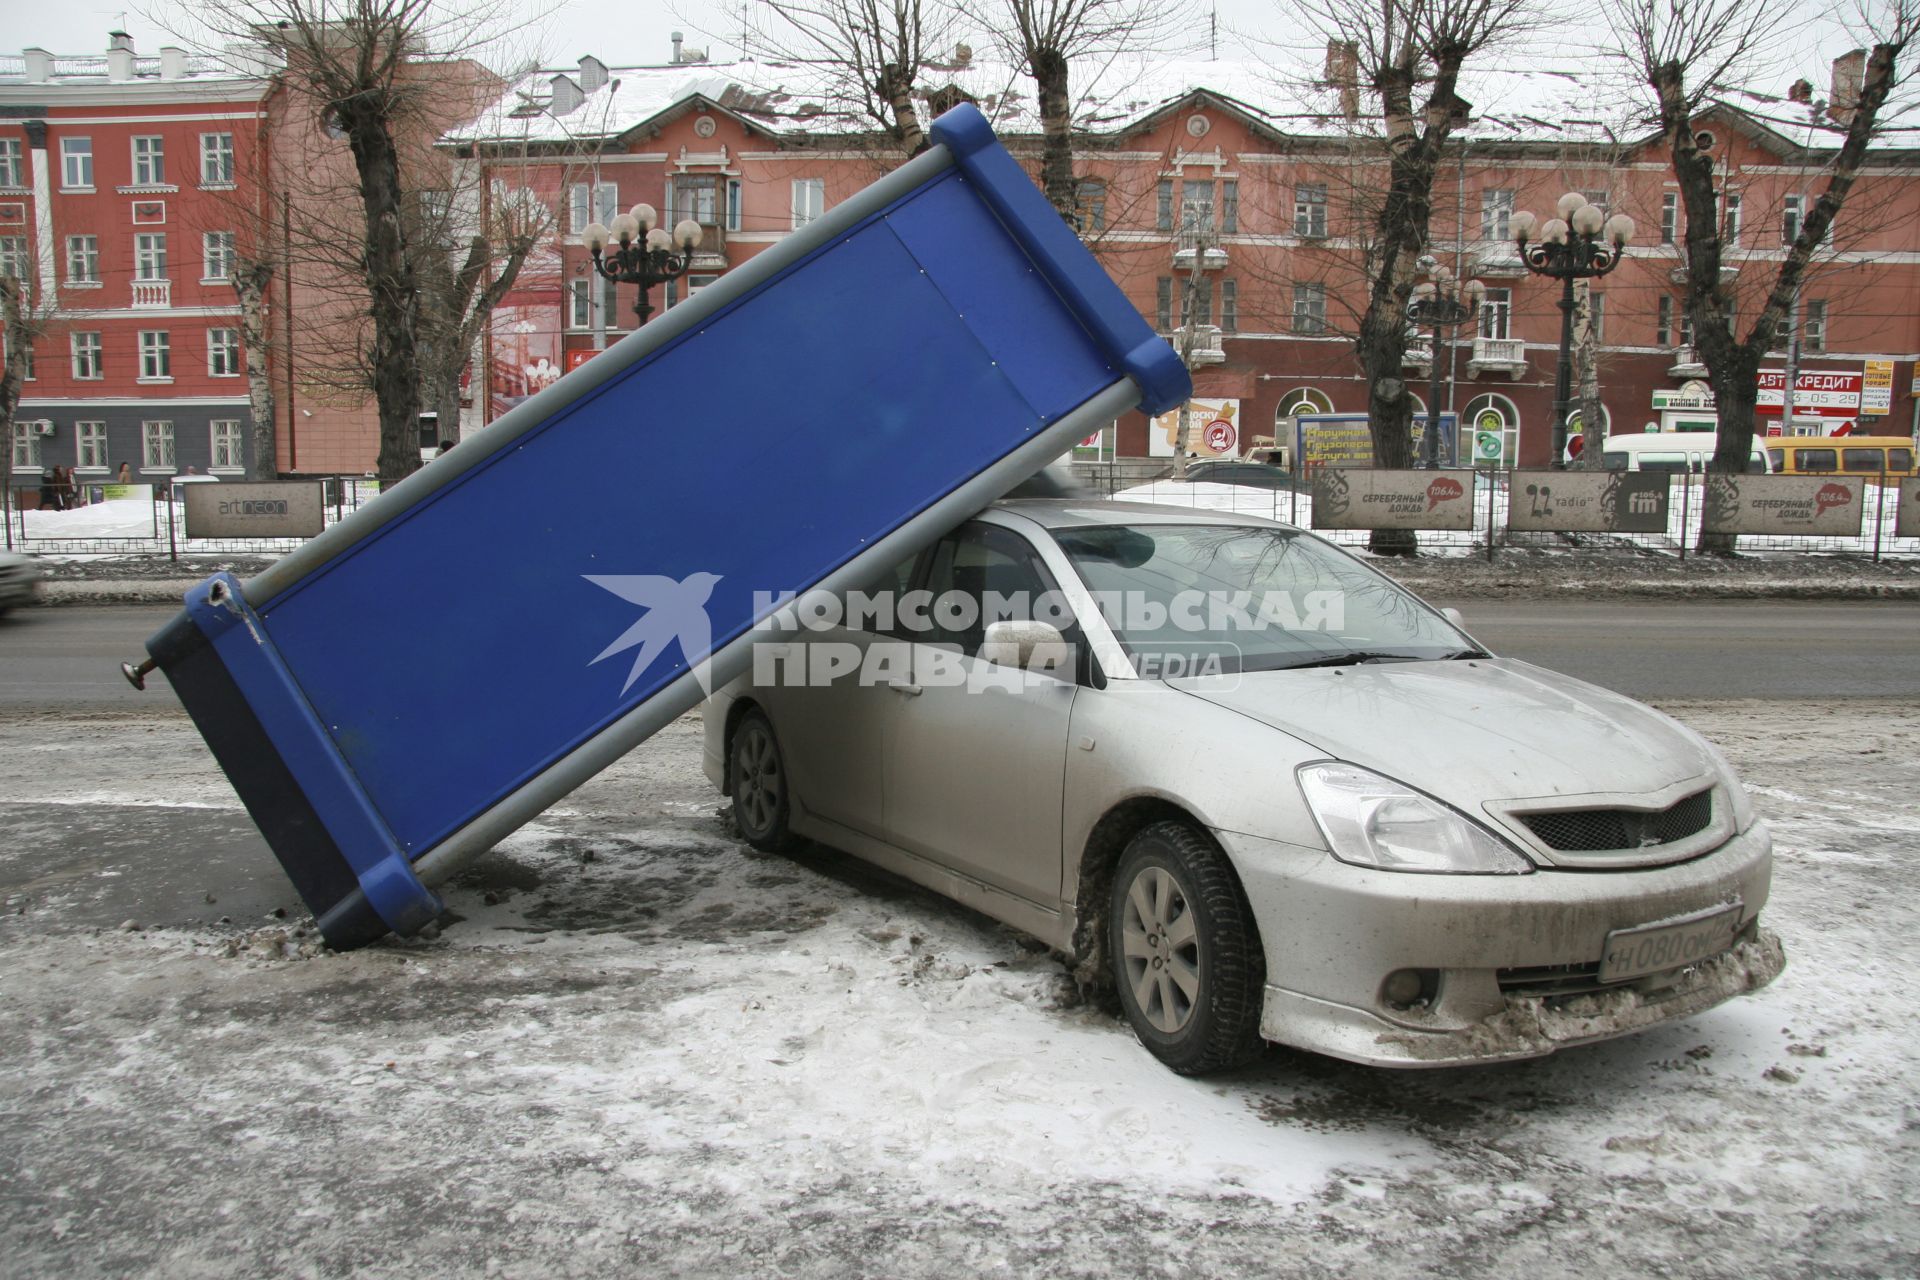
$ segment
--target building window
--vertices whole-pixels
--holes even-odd
[[[1610,193],[1604,189],[1598,190],[1587,190],[1580,192],[1584,200],[1605,212],[1610,208]]]
[[[1804,305],[1804,315],[1802,323],[1802,349],[1807,352],[1823,352],[1826,348],[1826,333],[1828,313],[1828,304],[1826,300],[1807,300]]]
[[[143,443],[142,466],[145,470],[171,471],[175,469],[175,444],[173,423],[169,421],[149,421],[142,422],[142,437]]]
[[[1183,326],[1212,325],[1212,280],[1205,276],[1198,276],[1188,280],[1182,296],[1184,313],[1182,320]]]
[[[1326,331],[1326,301],[1325,286],[1320,284],[1296,284],[1293,289],[1292,328],[1295,333],[1305,335],[1320,335]]]
[[[1741,233],[1742,215],[1742,196],[1737,193],[1729,193],[1725,198],[1722,233],[1723,248],[1731,248],[1738,247]]]
[[[1588,296],[1589,310],[1589,327],[1596,343],[1603,343],[1605,339],[1605,296],[1603,292],[1589,290]]]
[[[1690,349],[1693,345],[1692,316],[1682,307],[1678,320],[1678,332],[1680,345]]]
[[[1490,189],[1482,191],[1481,239],[1491,241],[1504,241],[1510,238],[1510,226],[1515,200],[1514,189]]]
[[[1086,179],[1079,182],[1076,196],[1080,214],[1080,225],[1083,232],[1099,232],[1105,229],[1106,196],[1107,188],[1105,181]]]
[[[1181,229],[1186,230],[1215,229],[1215,199],[1213,182],[1183,182],[1181,190]]]
[[[133,186],[156,186],[165,184],[165,172],[163,138],[159,136],[134,136],[132,140],[133,170]]]
[[[103,368],[102,337],[99,331],[76,331],[69,334],[72,360],[72,376],[77,380],[95,380],[104,377]]]
[[[235,253],[235,235],[231,232],[208,232],[203,234],[204,279],[210,281],[230,280],[233,276]]]
[[[140,379],[145,380],[170,379],[170,336],[168,331],[139,331],[140,357]]]
[[[569,296],[570,302],[569,327],[577,329],[592,328],[592,281],[584,279],[577,279],[570,282]]]
[[[1237,282],[1231,279],[1222,279],[1221,284],[1221,299],[1220,326],[1224,333],[1237,333]]]
[[[211,467],[215,470],[229,470],[242,469],[244,465],[242,451],[242,429],[240,420],[215,420],[210,423],[211,439]]]
[[[1304,184],[1295,187],[1294,234],[1302,238],[1324,238],[1327,234],[1327,184]]]
[[[615,330],[622,327],[618,291],[618,282],[612,279],[602,278],[602,314],[604,326],[608,329]]]
[[[1657,311],[1656,346],[1663,347],[1670,347],[1674,326],[1674,299],[1670,296],[1662,296],[1658,299]]]
[[[238,329],[232,328],[214,328],[208,330],[208,372],[210,376],[223,377],[237,376],[242,372]]]
[[[1169,178],[1161,178],[1157,185],[1156,230],[1173,231],[1173,180]]]
[[[704,226],[717,225],[718,195],[717,179],[712,176],[691,176],[683,175],[674,183],[673,192],[674,223],[689,219]]]
[[[16,419],[13,424],[12,466],[14,470],[38,470],[42,465],[40,445],[41,438],[33,429],[35,424],[29,420]]]
[[[799,230],[824,214],[824,178],[802,178],[791,181],[791,196],[792,230]]]
[[[0,278],[9,277],[24,281],[31,278],[27,254],[27,239],[22,236],[0,236]]]
[[[11,138],[0,138],[0,188],[20,189],[25,186],[23,178],[22,149],[20,140]]]
[[[742,187],[739,179],[729,179],[727,185],[727,213],[726,230],[737,231],[741,229],[742,206]]]
[[[106,471],[108,465],[107,456],[106,424],[102,421],[82,421],[75,424],[76,431],[78,468]]]
[[[166,233],[140,233],[135,236],[135,279],[144,281],[163,280],[167,278],[166,244]]]
[[[1173,282],[1170,277],[1160,277],[1156,282],[1156,326],[1159,331],[1166,332],[1172,330],[1172,294]]]
[[[201,185],[206,186],[232,185],[234,181],[234,142],[232,133],[210,133],[200,135],[201,153]]]
[[[1238,233],[1238,185],[1236,179],[1223,179],[1221,185],[1221,230],[1226,233]]]
[[[22,380],[36,380],[35,350],[33,342],[29,341],[22,346]],[[4,348],[0,346],[0,359],[4,359]]]
[[[66,275],[68,284],[100,284],[98,237],[93,235],[71,235],[66,237]]]
[[[1782,241],[1789,246],[1799,238],[1804,212],[1804,198],[1799,195],[1788,195],[1784,197],[1782,217]]]
[[[61,140],[62,168],[62,184],[65,189],[90,189],[94,186],[93,155],[90,137],[66,137]]]
[[[1660,217],[1660,244],[1671,245],[1675,244],[1678,231],[1678,195],[1674,192],[1667,192],[1662,194]]]
[[[593,184],[581,183],[571,185],[569,192],[569,230],[575,234],[582,232],[589,223],[597,222],[608,226],[619,213],[618,184]]]
[[[1486,290],[1480,309],[1479,337],[1491,340],[1507,340],[1510,336],[1512,301],[1512,290],[1504,287],[1495,288],[1491,287]]]

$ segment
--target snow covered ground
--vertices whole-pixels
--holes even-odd
[[[1768,922],[1784,936],[1790,968],[1769,990],[1680,1025],[1530,1063],[1414,1074],[1371,1070],[1277,1049],[1238,1075],[1195,1083],[1164,1072],[1114,1019],[1077,1003],[1057,964],[1009,931],[835,853],[759,857],[731,838],[699,768],[697,722],[675,725],[493,853],[449,898],[463,921],[436,939],[332,956],[262,909],[221,925],[241,896],[220,875],[164,871],[164,857],[228,848],[247,822],[184,717],[0,716],[0,989],[0,1241],[10,1275],[1041,1275],[1911,1275],[1920,1270],[1916,1002],[1903,992],[1920,922],[1920,708],[1752,702],[1667,705],[1727,749],[1776,828],[1779,860]],[[286,893],[256,850],[263,893]]]

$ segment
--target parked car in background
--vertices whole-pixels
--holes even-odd
[[[42,573],[38,559],[30,555],[6,551],[0,553],[0,616],[14,608],[36,604],[40,596]]]
[[[1837,474],[1912,476],[1918,473],[1914,443],[1911,438],[1895,436],[1844,436],[1840,437],[1775,437],[1764,440],[1765,450],[1774,470],[1784,474]]]
[[[1709,469],[1716,446],[1716,436],[1710,432],[1651,432],[1638,435],[1610,436],[1603,441],[1602,464],[1606,470],[1685,473],[1700,474]],[[1749,474],[1765,474],[1773,470],[1760,437],[1755,439],[1746,469]]]
[[[876,585],[872,600],[896,603],[825,630],[768,632],[751,675],[721,688],[705,706],[705,770],[731,799],[740,834],[763,851],[813,839],[868,859],[1039,938],[1066,958],[1083,981],[1109,983],[1140,1041],[1172,1069],[1192,1075],[1234,1066],[1271,1040],[1365,1063],[1411,1067],[1523,1058],[1689,1016],[1769,981],[1781,965],[1778,943],[1758,927],[1770,885],[1771,839],[1726,761],[1694,732],[1635,701],[1557,673],[1492,655],[1451,620],[1347,553],[1301,530],[1245,515],[1057,498],[996,504]]]

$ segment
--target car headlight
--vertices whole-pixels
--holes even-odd
[[[1753,825],[1757,815],[1751,797],[1732,767],[1717,750],[1709,746],[1710,757],[1729,800],[1736,833],[1744,832]]]
[[[1382,775],[1351,765],[1330,762],[1301,766],[1297,776],[1311,811],[1335,858],[1351,864],[1398,872],[1472,874],[1526,874],[1536,869],[1523,855],[1491,832],[1437,800]]]

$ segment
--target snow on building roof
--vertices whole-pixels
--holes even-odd
[[[651,122],[662,122],[697,96],[774,135],[801,138],[863,133],[875,127],[828,66],[800,62],[742,60],[608,68],[589,57],[579,66],[527,71],[477,120],[444,136],[446,142],[580,143],[609,141]],[[1072,87],[1076,127],[1093,136],[1123,137],[1202,93],[1278,136],[1303,139],[1336,138],[1377,131],[1379,122],[1362,89],[1357,117],[1344,116],[1340,90],[1305,68],[1287,69],[1259,59],[1191,59],[1133,56],[1075,66]],[[1632,144],[1651,136],[1644,107],[1601,52],[1562,51],[1515,66],[1467,69],[1459,89],[1472,114],[1454,135],[1467,142],[1589,146]],[[1041,127],[1032,82],[1007,63],[971,58],[925,68],[915,86],[921,99],[957,88],[977,103],[1002,135],[1035,135]],[[1745,92],[1723,105],[1780,131],[1780,98]],[[1820,144],[1836,141],[1834,127],[1822,124]]]

